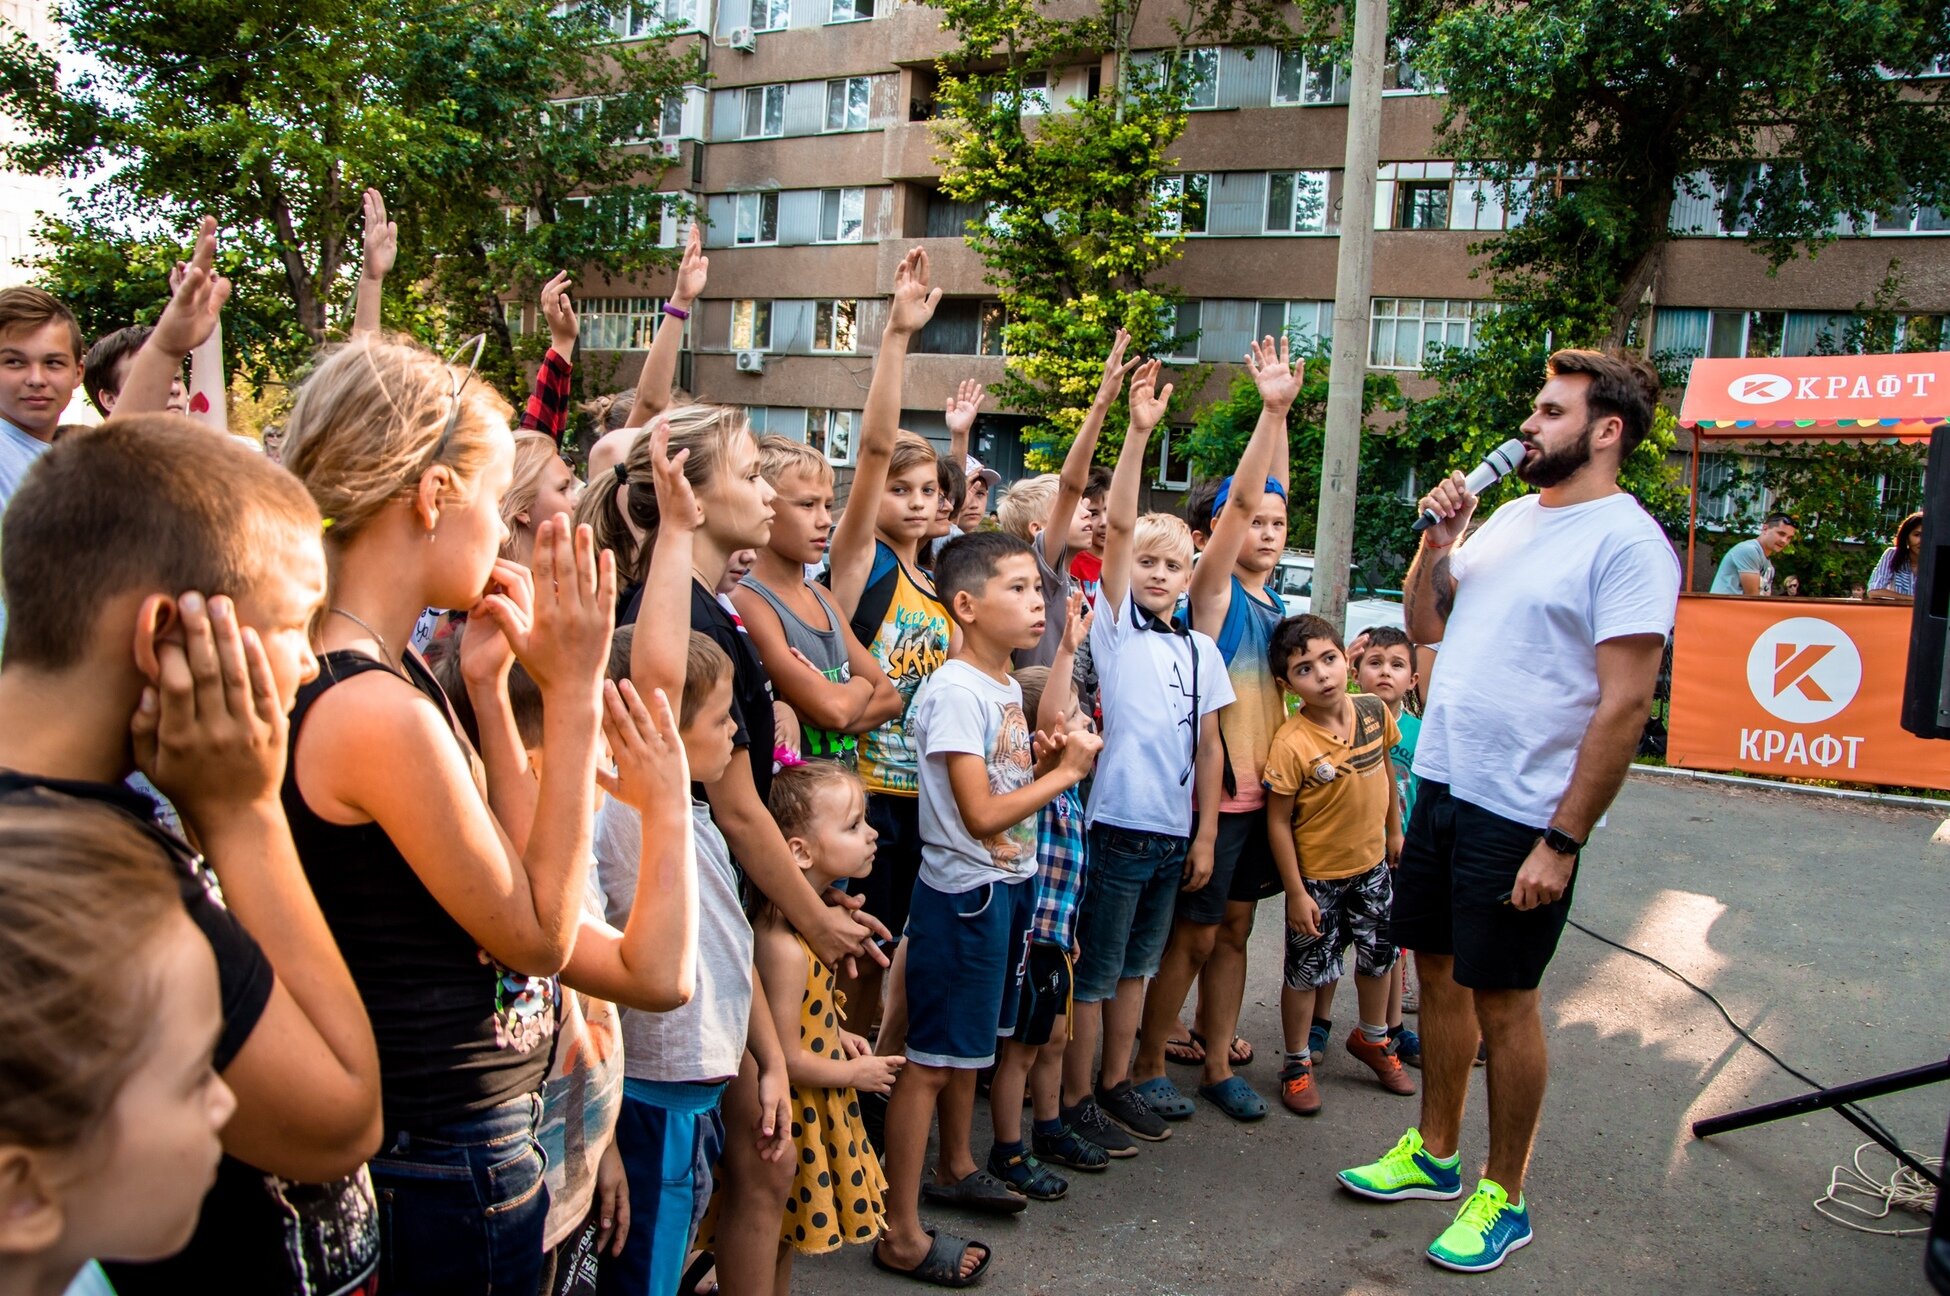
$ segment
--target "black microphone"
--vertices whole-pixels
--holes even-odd
[[[1511,438],[1489,453],[1485,460],[1467,475],[1464,485],[1469,494],[1479,495],[1514,469],[1525,457],[1526,447],[1521,439]],[[1431,509],[1424,511],[1411,527],[1413,533],[1420,533],[1443,520]]]

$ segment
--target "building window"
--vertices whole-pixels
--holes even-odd
[[[771,301],[742,299],[733,301],[730,346],[734,350],[769,350],[771,346]]]
[[[659,122],[659,137],[668,140],[675,140],[683,136],[683,122],[686,95],[665,95],[662,101]]]
[[[1786,317],[1783,311],[1755,311],[1715,310],[1710,312],[1706,356],[1716,358],[1775,357],[1781,356]]]
[[[1161,354],[1168,359],[1195,363],[1199,357],[1199,337],[1201,332],[1202,302],[1194,300],[1163,307],[1160,311]]]
[[[1470,300],[1374,298],[1372,305],[1370,367],[1416,371],[1422,368],[1437,345],[1456,350],[1474,345],[1474,325],[1497,311],[1495,302]]]
[[[749,87],[745,91],[743,138],[770,138],[782,135],[786,87],[782,84]]]
[[[1873,232],[1879,234],[1939,233],[1950,231],[1950,214],[1940,207],[1925,207],[1911,206],[1877,214],[1873,221]]]
[[[1188,96],[1187,107],[1193,109],[1207,109],[1216,107],[1220,64],[1218,47],[1193,47],[1184,51],[1184,71]]]
[[[1270,172],[1265,232],[1303,233],[1324,231],[1327,220],[1328,172],[1324,171]]]
[[[782,30],[790,26],[790,0],[752,0],[751,9],[752,25],[755,30],[762,31]]]
[[[1192,428],[1167,425],[1161,428],[1155,485],[1160,489],[1180,490],[1189,489],[1191,482],[1191,465],[1187,446],[1191,438]]]
[[[1280,50],[1271,101],[1274,106],[1346,104],[1349,98],[1349,74],[1347,68],[1319,51]]]
[[[1155,185],[1154,200],[1158,207],[1157,231],[1162,234],[1178,234],[1193,235],[1206,233],[1210,180],[1209,173],[1160,176]]]
[[[735,194],[734,242],[738,245],[768,245],[778,243],[779,193],[775,192]]]
[[[872,19],[875,15],[876,0],[832,0],[829,12],[829,23],[839,23]]]
[[[1884,534],[1892,533],[1900,522],[1911,513],[1921,510],[1924,504],[1925,466],[1919,462],[1914,467],[1880,474],[1878,481],[1878,510]]]
[[[857,350],[857,300],[820,300],[816,302],[812,350],[820,352],[852,353]]]
[[[1414,43],[1406,38],[1393,36],[1390,40],[1383,67],[1383,94],[1416,95],[1433,93],[1434,89],[1432,82],[1413,66]]]
[[[829,463],[842,466],[852,464],[858,411],[823,409],[807,410],[807,443],[822,452]]]
[[[697,30],[702,28],[700,17],[701,0],[661,0],[660,15],[664,23],[682,30]],[[637,5],[632,8],[639,13],[643,11],[644,6]],[[633,35],[644,33],[633,29]]]
[[[1295,345],[1312,344],[1330,340],[1333,334],[1333,301],[1262,301],[1258,303],[1256,337],[1286,337]]]
[[[1023,74],[1018,102],[1018,114],[1029,116],[1046,115],[1052,111],[1052,103],[1049,71],[1041,70]]]
[[[867,77],[851,77],[826,81],[826,102],[825,131],[854,131],[867,129],[871,92],[871,79]]]
[[[1395,227],[1412,230],[1439,230],[1448,228],[1450,211],[1450,181],[1421,181],[1401,183],[1397,187],[1398,218]]]
[[[647,351],[654,334],[662,302],[661,298],[637,297],[633,298],[587,298],[577,304],[580,327],[580,345],[594,351]]]
[[[1000,301],[985,301],[980,304],[978,346],[979,354],[990,356],[1001,356],[1006,354],[1004,332],[1006,321],[1006,312]]]
[[[865,193],[864,188],[824,189],[821,195],[821,211],[819,241],[831,243],[855,243],[863,241]]]

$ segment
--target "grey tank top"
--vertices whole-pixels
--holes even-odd
[[[808,585],[826,613],[827,629],[816,628],[800,617],[763,583],[748,574],[740,583],[761,597],[777,613],[789,646],[799,652],[829,681],[844,684],[851,679],[847,648],[839,629],[842,619],[824,592],[816,585]],[[806,724],[802,717],[801,726],[806,758],[839,761],[851,767],[857,762],[857,739],[855,735],[822,729]]]

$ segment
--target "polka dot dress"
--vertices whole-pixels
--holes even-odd
[[[813,1088],[794,1084],[791,1088],[796,1174],[786,1205],[780,1238],[802,1253],[820,1254],[877,1237],[884,1226],[884,1174],[863,1127],[857,1093],[852,1089]],[[801,1042],[807,1051],[838,1061],[846,1060],[839,1033],[844,1017],[844,999],[835,993],[833,973],[816,958],[801,937],[808,965],[808,979],[801,1007]]]

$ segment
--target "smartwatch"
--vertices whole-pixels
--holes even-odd
[[[1552,825],[1547,828],[1542,838],[1544,845],[1555,853],[1568,856],[1577,856],[1585,844]]]

